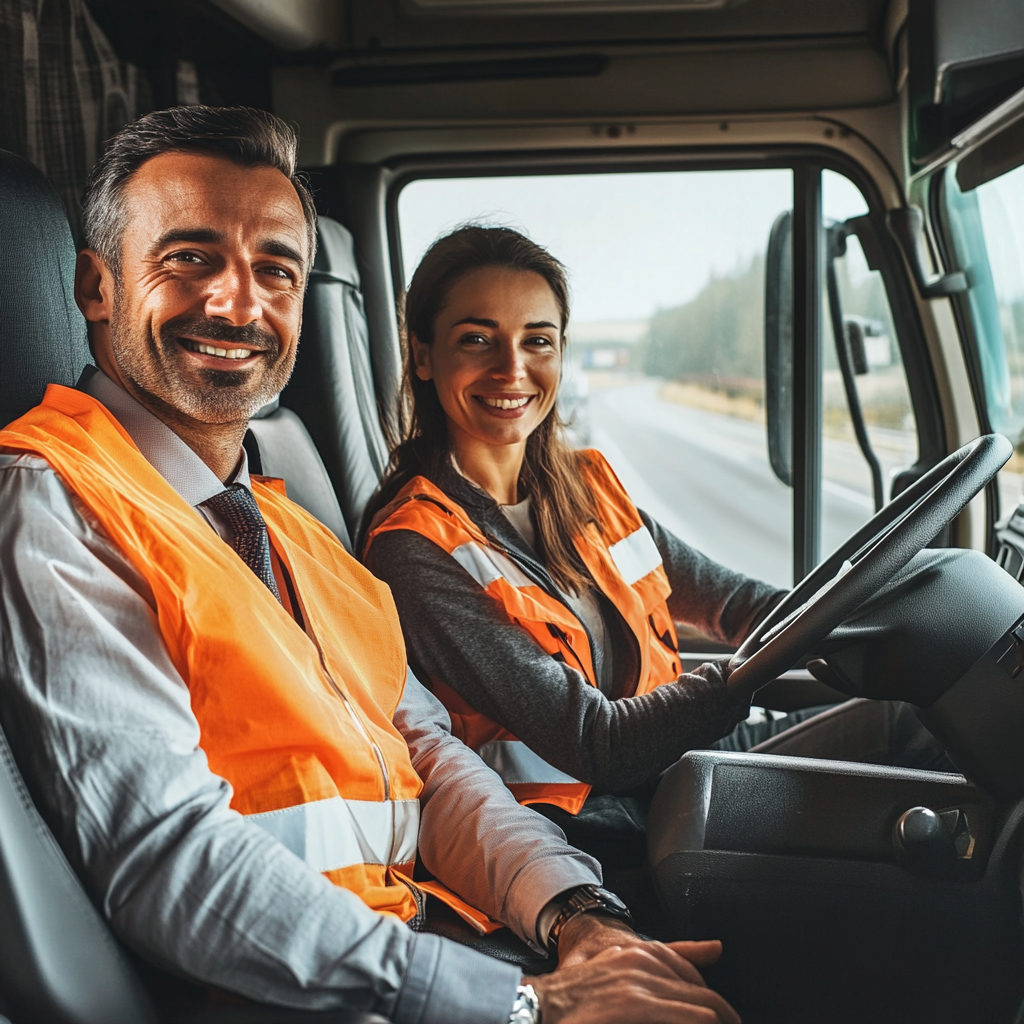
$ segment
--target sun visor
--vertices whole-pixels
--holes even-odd
[[[909,107],[910,158],[915,166],[925,166],[952,149],[962,148],[955,141],[1020,90],[1024,90],[1024,4],[1010,0],[911,0],[906,29],[907,76]]]
[[[1024,116],[995,136],[971,152],[958,163],[956,174],[958,184],[961,191],[966,192],[1024,164]]]

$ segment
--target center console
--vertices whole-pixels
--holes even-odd
[[[648,824],[649,860],[660,901],[680,938],[722,938],[725,950],[719,965],[707,971],[707,981],[733,1002],[746,1024],[806,1024],[1011,1021],[1022,994],[1021,899],[1008,845],[1016,834],[1016,811],[999,813],[992,799],[962,776],[802,758],[694,750],[667,771],[652,804]]]

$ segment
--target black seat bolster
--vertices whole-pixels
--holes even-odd
[[[264,475],[284,479],[288,496],[332,531],[350,552],[352,547],[349,532],[329,476],[308,432],[299,417],[288,408],[279,407],[268,415],[258,416],[250,421],[249,429],[255,439],[258,450],[259,465],[249,467]],[[251,446],[246,445],[253,463]]]
[[[89,899],[31,799],[4,734],[0,731],[0,986],[0,1002],[15,1024],[43,1021],[54,1024],[212,1024],[386,1024],[384,1017],[358,1010],[305,1011],[250,1003],[239,1005],[210,1005],[204,998],[192,1000],[166,999],[170,987],[190,987],[202,996],[206,990],[180,982],[145,964],[141,974],[151,983],[144,987],[133,965],[133,955],[124,951]]]

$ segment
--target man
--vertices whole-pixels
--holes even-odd
[[[407,671],[394,605],[387,590],[347,555],[323,527],[283,497],[275,483],[249,477],[241,442],[249,417],[284,387],[294,363],[305,286],[315,244],[315,215],[309,193],[295,174],[295,136],[283,123],[263,112],[189,107],[151,114],[119,133],[94,171],[84,200],[88,247],[79,256],[76,291],[97,365],[74,389],[51,387],[41,405],[0,433],[0,589],[4,696],[0,713],[38,804],[112,927],[129,944],[158,965],[248,997],[303,1008],[357,1007],[382,1012],[398,1022],[615,1021],[736,1021],[731,1007],[705,987],[695,966],[714,961],[716,943],[644,943],[629,929],[613,896],[600,892],[599,865],[567,845],[558,829],[516,804],[495,775],[451,735],[447,714]],[[558,950],[559,970],[532,982],[513,967],[422,931],[429,893],[484,929],[497,919],[534,946]],[[412,880],[416,856],[434,880]]]

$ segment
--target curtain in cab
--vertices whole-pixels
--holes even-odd
[[[0,146],[30,160],[46,174],[64,202],[77,244],[81,242],[81,195],[89,171],[110,135],[147,108],[139,94],[143,81],[136,67],[123,64],[81,0],[0,0]]]

